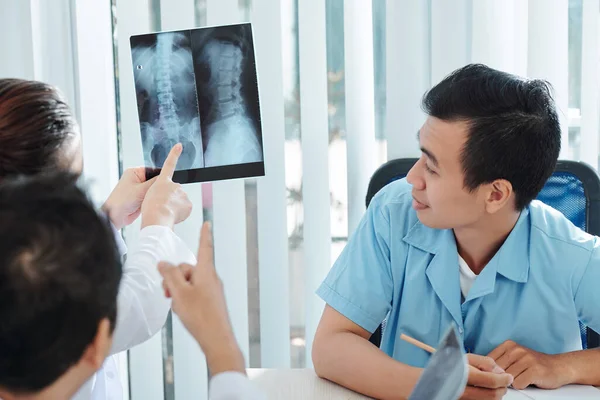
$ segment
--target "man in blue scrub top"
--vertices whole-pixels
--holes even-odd
[[[463,399],[501,399],[508,386],[554,388],[571,383],[600,385],[600,350],[582,350],[578,321],[600,331],[600,251],[598,238],[579,230],[558,212],[534,199],[554,170],[560,150],[560,124],[548,83],[538,80],[527,80],[480,65],[469,65],[452,73],[425,95],[422,106],[428,116],[418,135],[422,155],[405,179],[387,185],[374,198],[360,224],[317,293],[327,303],[313,343],[313,362],[318,375],[370,396],[385,399],[407,398],[430,354],[399,339],[401,332],[435,347],[450,324],[455,323],[469,353],[469,362],[477,368],[471,371]],[[367,340],[384,319],[388,318],[380,350]]]

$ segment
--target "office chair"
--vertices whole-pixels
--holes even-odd
[[[600,178],[593,168],[586,164],[573,161],[558,161],[556,169],[539,194],[537,199],[561,212],[575,225],[581,229],[593,235],[600,236]],[[391,160],[380,167],[371,178],[366,197],[366,206],[368,207],[373,196],[382,188],[393,181],[404,178],[418,159],[414,158]],[[580,323],[581,336],[583,349],[600,347],[600,337],[597,333]],[[381,343],[382,335],[385,328],[385,320],[369,338],[372,343],[379,347]]]

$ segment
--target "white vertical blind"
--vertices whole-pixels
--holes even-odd
[[[196,399],[206,399],[208,386],[208,373],[204,356],[196,341],[185,328],[177,315],[173,313],[172,318],[172,332],[174,380],[174,391],[175,399],[179,399],[192,397]],[[203,221],[202,185],[197,183],[182,185],[193,205],[193,211],[188,219],[175,227],[175,232],[195,254],[198,247],[199,234]],[[183,30],[195,28],[195,0],[161,0],[160,7],[161,31]]]
[[[69,104],[79,117],[79,111],[76,99],[77,83],[74,79],[75,55],[76,50],[74,46],[75,32],[76,27],[72,22],[71,0],[59,0],[51,3],[46,1],[38,0],[32,2],[32,27],[35,38],[34,42],[35,60],[35,79],[43,81],[59,87],[67,99]],[[97,19],[93,21],[95,27],[104,30],[111,21]],[[91,57],[97,60],[103,60],[107,47],[103,46],[102,50],[98,48],[98,53]],[[102,42],[107,33],[105,32],[100,35]],[[106,63],[109,67],[112,63],[109,57]],[[78,35],[85,35],[82,31]]]
[[[471,0],[455,0],[451,1],[441,0],[432,0],[431,5],[431,83],[435,84],[442,80],[446,75],[468,63],[470,59],[471,15]],[[412,141],[416,140],[413,134]],[[391,44],[394,45],[394,39]]]
[[[225,294],[235,335],[248,364],[249,351],[248,301],[247,259],[246,236],[245,191],[243,180],[213,182],[213,217],[214,225],[213,230],[215,250],[215,261],[217,270],[224,284]],[[240,22],[240,16],[237,0],[207,0],[207,25],[226,25]]]
[[[515,9],[515,1],[521,0],[482,0],[472,2],[472,53],[471,61],[485,64],[493,68],[508,72],[513,73],[515,69],[515,32],[516,34],[515,21],[516,16]]]
[[[322,38],[326,36],[326,14],[325,3],[321,0],[307,0],[298,2],[298,28],[300,91],[301,135],[303,154],[303,167],[302,194],[304,206],[304,240],[305,314],[306,362],[308,367],[312,365],[311,353],[314,335],[325,303],[315,293],[330,267],[331,260],[330,249],[331,233],[329,228],[330,222],[330,209],[328,149],[329,143],[328,125],[327,72],[326,43]]]
[[[546,79],[553,85],[561,124],[562,135],[560,159],[566,159],[570,157],[567,120],[568,106],[568,0],[530,0],[528,15],[528,33],[529,37],[528,50],[528,77]]]
[[[71,70],[61,72],[60,77],[67,87],[69,82],[73,82],[72,74],[76,79],[75,106],[78,111],[78,119],[81,126],[83,145],[84,173],[87,178],[92,180],[91,188],[95,199],[102,202],[106,199],[119,179],[117,139],[115,87],[111,7],[109,2],[80,2],[72,1],[73,49],[62,46],[56,53],[49,53],[43,58],[54,61],[48,64],[51,71],[60,71],[61,67],[57,60],[74,52],[75,55]],[[56,14],[47,2],[43,2],[49,13]],[[63,18],[64,26],[71,26],[68,19]],[[51,37],[51,43],[58,42],[55,37]]]
[[[419,149],[416,137],[417,132],[425,120],[425,116],[421,109],[421,99],[423,95],[430,86],[431,80],[430,35],[430,13],[428,1],[408,1],[386,0],[386,94],[387,98],[386,129],[388,160],[397,158],[418,156]]]
[[[122,140],[122,159],[124,168],[144,165],[138,116],[129,39],[131,35],[151,32],[150,19],[150,5],[148,0],[129,0],[125,1],[117,1],[119,90]],[[162,355],[162,339],[160,333],[146,342],[134,348],[129,351],[130,372],[130,388],[133,399],[163,399],[164,389]],[[125,229],[127,243],[135,243],[139,236],[140,220]]]
[[[32,79],[36,79],[35,69],[36,63],[40,55],[35,53],[39,42],[39,36],[34,34],[33,27],[34,23],[31,12],[35,13],[36,0],[0,0],[0,32],[3,38],[0,42],[0,54],[3,54],[3,58],[0,64],[0,78],[11,78]]]
[[[514,21],[515,26],[514,33],[514,73],[520,76],[527,76],[528,50],[528,16],[529,10],[528,1],[522,1],[516,0],[514,4],[514,14],[515,12]]]
[[[348,189],[348,230],[349,236],[354,231],[363,215],[365,207],[365,195],[370,178],[375,168],[375,125],[373,55],[373,36],[372,3],[361,0],[345,0],[344,5],[344,33],[345,67],[346,125]]]
[[[244,22],[239,7],[239,0],[200,0],[206,2],[206,8],[207,24],[208,26],[232,24]]]
[[[281,25],[281,2],[277,0],[253,0],[251,12],[258,78],[266,177],[259,178],[257,183],[258,231],[259,263],[261,364],[263,368],[290,367],[290,312],[289,289],[288,246],[286,216],[285,157],[284,148],[285,137]]]
[[[600,150],[599,140],[600,130],[600,60],[600,2],[596,0],[584,0],[582,16],[582,60],[581,83],[581,137],[580,148],[581,160],[598,169],[598,158]]]
[[[161,31],[185,30],[194,28],[196,26],[195,19],[195,0],[160,0],[160,15]]]

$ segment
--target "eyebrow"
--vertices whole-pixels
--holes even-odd
[[[439,164],[437,158],[428,150],[422,147],[420,149],[423,153],[427,155],[427,156],[431,161],[434,165],[434,166],[439,167]]]
[[[434,154],[425,148],[424,147],[420,147],[421,152],[425,154],[431,161],[434,165],[435,167],[439,167],[439,164],[437,159]],[[420,140],[420,131],[421,130],[417,131],[417,140]]]

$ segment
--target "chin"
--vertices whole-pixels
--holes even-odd
[[[430,228],[435,229],[449,229],[448,225],[443,223],[443,221],[439,221],[433,216],[429,214],[430,209],[428,208],[424,210],[417,211],[417,216],[420,222],[424,225]]]
[[[431,217],[428,214],[429,208],[422,210],[415,210],[416,214],[418,218],[421,223],[427,226],[429,226],[430,221]]]

